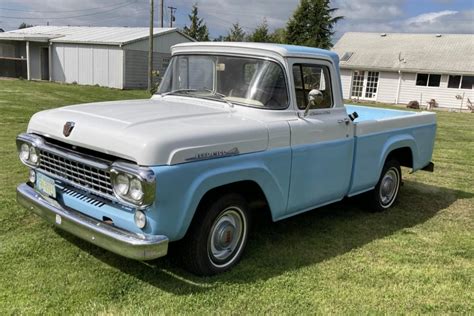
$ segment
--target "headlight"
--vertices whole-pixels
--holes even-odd
[[[31,143],[23,141],[19,141],[18,146],[19,157],[22,162],[27,165],[31,167],[34,167],[38,165],[40,159],[39,155],[38,150],[35,145]]]
[[[28,161],[30,153],[30,147],[27,143],[23,143],[20,148],[20,152],[19,155],[21,160],[24,161]]]
[[[119,162],[113,164],[111,170],[111,176],[114,192],[118,199],[142,208],[150,205],[154,202],[156,186],[154,173],[151,169],[127,163]]]
[[[119,174],[116,179],[116,183],[115,186],[116,190],[119,195],[124,196],[128,193],[130,185],[130,181],[127,175],[123,174]]]
[[[140,180],[139,180],[135,178],[131,180],[130,185],[130,196],[136,201],[140,201],[142,198],[144,194]]]

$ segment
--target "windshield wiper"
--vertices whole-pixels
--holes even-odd
[[[217,97],[218,99],[223,101],[227,103],[230,107],[234,107],[233,103],[226,99],[226,95],[217,92],[210,89],[179,89],[167,92],[161,94],[161,96],[171,95],[175,94],[179,94],[181,93],[186,94],[192,92],[204,92],[209,93],[212,95],[210,96],[196,96],[198,97],[206,99],[216,99],[213,97]]]
[[[166,92],[161,94],[161,96],[163,96],[182,93],[197,92],[202,90],[192,89],[176,89],[178,90],[174,90]],[[208,92],[205,90],[204,90],[204,91]]]

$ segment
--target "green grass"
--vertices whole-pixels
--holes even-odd
[[[27,178],[27,169],[18,162],[15,145],[15,136],[25,130],[30,116],[37,111],[69,104],[94,101],[147,97],[144,91],[119,91],[110,89],[10,80],[2,80],[0,84],[0,185],[0,314],[35,313],[61,314],[68,313],[148,314],[203,313],[339,314],[344,313],[474,313],[474,253],[474,114],[438,112],[438,129],[434,160],[436,167],[434,174],[421,172],[410,175],[405,168],[405,183],[397,206],[385,213],[371,213],[351,200],[317,210],[277,223],[260,221],[252,234],[242,262],[230,272],[211,278],[198,278],[180,269],[167,257],[146,264],[125,259],[86,243],[45,223],[41,219],[18,206],[15,201],[15,187]]]

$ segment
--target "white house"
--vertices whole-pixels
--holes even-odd
[[[458,109],[467,109],[468,99],[474,103],[474,34],[418,34],[366,33],[350,32],[344,34],[332,49],[339,54],[344,98],[349,99],[357,99],[399,104],[406,104],[412,101],[418,101],[422,107],[433,99],[439,107]]]
[[[133,88],[142,88],[147,86],[148,38],[149,28],[121,27],[95,27],[37,26],[29,28],[0,33],[0,76],[15,77],[22,77],[26,79],[44,80],[91,85],[97,85],[122,89]],[[174,28],[154,28],[154,69],[162,72],[166,69],[170,58],[170,47],[179,43],[188,42],[194,40]]]

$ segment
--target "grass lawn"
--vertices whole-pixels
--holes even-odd
[[[439,112],[436,147],[434,155],[435,173],[419,172],[411,175],[404,169],[405,182],[397,206],[385,213],[370,213],[350,200],[317,210],[277,223],[261,222],[251,236],[247,250],[240,264],[230,272],[211,278],[198,278],[180,269],[167,257],[146,264],[125,259],[91,245],[53,227],[15,204],[15,187],[27,178],[27,170],[17,159],[15,136],[25,130],[30,116],[37,111],[69,104],[106,100],[148,97],[144,91],[123,91],[101,88],[10,80],[0,80],[0,314],[35,313],[99,313],[124,314],[225,313],[246,314],[251,313],[292,314],[337,313],[474,313],[474,114]]]

